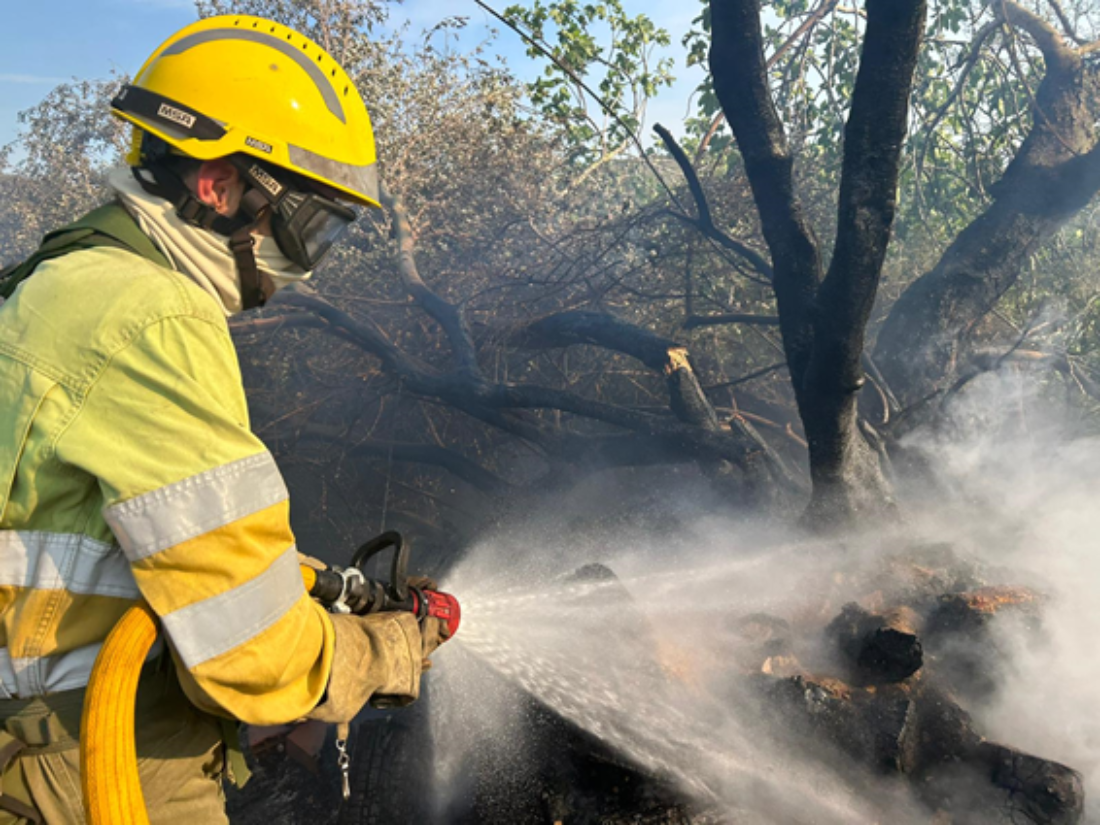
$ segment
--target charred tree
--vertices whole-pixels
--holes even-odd
[[[847,127],[840,192],[837,235],[831,262],[826,272],[820,242],[805,214],[794,185],[792,154],[768,84],[759,6],[755,0],[714,0],[711,4],[712,39],[710,61],[715,89],[740,150],[772,259],[773,278],[783,342],[799,412],[807,435],[813,491],[806,519],[815,527],[828,529],[850,524],[861,514],[892,510],[894,501],[877,453],[860,429],[856,399],[864,381],[861,364],[866,324],[876,295],[894,214],[900,155],[906,131],[909,98],[927,7],[921,0],[867,3],[867,29]]]
[[[1000,25],[1025,33],[1042,53],[1046,71],[1032,102],[1032,128],[992,192],[993,204],[959,234],[933,269],[914,282],[894,305],[878,337],[875,358],[904,408],[941,396],[953,385],[964,361],[967,337],[1016,282],[1024,264],[1065,222],[1085,206],[1100,188],[1100,71],[1084,59],[1085,50],[1072,47],[1050,24],[1011,0],[991,3]]]
[[[584,345],[633,358],[664,379],[667,408],[659,412],[606,401],[554,387],[489,379],[479,362],[479,347],[461,305],[448,301],[426,284],[417,268],[415,234],[401,198],[383,189],[383,201],[392,217],[402,287],[415,306],[439,326],[449,351],[450,367],[432,365],[395,342],[369,315],[352,315],[303,285],[282,292],[275,305],[285,310],[277,316],[234,322],[237,332],[258,332],[281,327],[323,328],[379,360],[383,372],[392,377],[404,395],[436,401],[531,446],[550,467],[533,489],[545,492],[546,486],[595,469],[692,462],[719,484],[731,484],[748,504],[768,506],[794,489],[797,483],[780,458],[744,416],[722,419],[707,396],[686,346],[604,312],[567,310],[491,331],[495,336],[515,349],[534,352]],[[359,443],[348,455],[435,465],[494,498],[522,499],[530,490],[526,485],[513,485],[460,452],[440,445],[373,441]],[[602,426],[603,433],[587,435],[563,428],[527,411],[555,411]],[[315,427],[304,433],[324,437],[326,431]]]

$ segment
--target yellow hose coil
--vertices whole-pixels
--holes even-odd
[[[139,778],[135,734],[135,713],[137,689],[143,666],[157,636],[157,619],[148,605],[141,603],[129,609],[112,630],[96,659],[85,696],[80,735],[80,764],[82,791],[85,814],[89,825],[150,825]]]
[[[80,765],[82,792],[85,815],[89,825],[150,825],[141,786],[137,760],[135,730],[136,697],[142,668],[157,637],[157,618],[147,603],[140,603],[127,611],[109,634],[95,662],[87,688],[82,715],[80,741]],[[301,570],[307,591],[316,583],[316,571],[303,564]]]

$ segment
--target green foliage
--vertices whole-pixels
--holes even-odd
[[[745,410],[773,423],[774,443],[796,462],[803,454],[786,429],[793,424],[788,383],[781,370],[730,388],[724,385],[783,358],[776,331],[768,327],[728,326],[684,332],[684,313],[775,313],[771,287],[746,277],[740,262],[668,214],[666,197],[627,145],[626,131],[577,86],[582,79],[621,114],[629,129],[640,129],[647,100],[672,81],[668,34],[643,16],[629,16],[620,1],[586,4],[569,0],[536,0],[505,12],[558,59],[530,84],[521,83],[484,49],[462,54],[450,46],[457,19],[413,41],[387,24],[388,3],[371,0],[202,0],[200,12],[259,13],[300,29],[338,57],[352,73],[373,115],[384,181],[408,203],[420,273],[433,290],[464,307],[477,336],[482,365],[494,380],[564,388],[609,402],[659,408],[665,401],[664,382],[626,359],[588,346],[535,354],[509,345],[507,323],[568,308],[603,309],[688,345],[723,415]],[[932,266],[960,229],[989,202],[988,192],[1031,127],[1031,102],[1043,65],[1027,38],[996,30],[975,50],[974,37],[990,20],[989,7],[960,0],[933,0],[914,93],[894,242],[881,295],[882,310],[918,275]],[[271,337],[240,338],[252,402],[265,438],[297,456],[297,470],[315,472],[317,519],[331,519],[327,496],[378,502],[380,486],[367,496],[369,461],[346,459],[337,449],[322,457],[300,445],[314,428],[336,430],[342,444],[381,439],[446,444],[502,474],[529,472],[537,459],[515,460],[515,444],[441,405],[394,397],[395,385],[373,359],[334,336],[287,328]],[[822,0],[777,0],[764,3],[765,54],[777,55],[769,77],[796,161],[799,192],[822,238],[830,237],[846,120],[865,24],[860,0],[842,5],[797,35]],[[102,170],[122,150],[126,132],[105,111],[116,81],[67,84],[24,116],[18,165],[0,167],[0,191],[9,207],[0,229],[0,251],[27,250],[42,234],[103,197]],[[444,371],[450,364],[446,341],[410,301],[398,277],[388,215],[377,211],[360,222],[318,273],[317,288],[350,312],[374,319],[407,353]],[[1043,252],[1000,309],[1021,328],[1058,295],[1066,318],[1053,343],[1076,356],[1096,360],[1100,350],[1100,303],[1094,300],[1100,221],[1093,210]],[[755,208],[728,127],[718,131],[698,165],[717,225],[729,234],[763,250]],[[401,509],[443,522],[446,504],[428,504],[424,492],[445,498],[454,482],[438,472],[405,468],[399,477],[412,491]],[[700,86],[685,145],[693,154],[720,110],[709,81]],[[704,3],[691,31],[683,35],[688,64],[706,65],[710,8]],[[600,431],[578,417],[532,410],[531,419],[576,435]],[[1090,0],[1062,0],[1085,40]],[[681,178],[670,157],[650,158],[673,185]],[[691,213],[690,195],[678,192]]]
[[[541,115],[562,127],[573,161],[584,168],[624,149],[631,141],[630,133],[641,130],[647,101],[674,81],[672,57],[657,57],[657,49],[670,46],[671,36],[644,15],[629,16],[620,0],[606,0],[596,3],[582,3],[575,0],[536,0],[532,6],[510,5],[504,15],[548,50],[555,60],[547,62],[542,76],[527,85],[532,104]],[[581,82],[593,89],[618,118],[612,117],[583,90]],[[529,45],[527,54],[535,59],[547,60],[539,48]]]

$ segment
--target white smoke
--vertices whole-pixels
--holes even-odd
[[[921,503],[897,530],[877,526],[841,540],[819,541],[772,524],[713,514],[717,503],[691,492],[640,524],[620,517],[614,489],[578,491],[571,502],[558,501],[551,514],[533,514],[524,526],[487,540],[458,565],[445,583],[467,607],[459,644],[441,649],[432,678],[440,779],[468,778],[476,757],[498,747],[512,766],[536,757],[537,743],[523,734],[530,696],[650,770],[675,782],[701,806],[739,823],[904,823],[926,821],[929,813],[910,798],[902,783],[879,781],[837,759],[763,735],[755,704],[730,684],[736,643],[731,625],[739,617],[760,611],[786,617],[797,630],[827,623],[841,602],[862,595],[860,576],[897,552],[928,542],[946,542],[963,556],[980,560],[989,579],[1035,588],[1045,595],[1042,637],[1017,632],[1011,617],[994,621],[998,645],[1012,654],[998,693],[985,706],[971,707],[978,731],[993,740],[1069,765],[1085,774],[1089,822],[1100,815],[1100,658],[1094,653],[1100,634],[1100,440],[1078,437],[1081,421],[1052,409],[1048,387],[1012,372],[976,378],[951,405],[948,426],[910,437],[907,447],[924,455],[937,478],[937,493],[910,496]],[[630,607],[620,607],[601,584],[562,584],[562,574],[594,561],[608,564],[634,600]],[[636,642],[642,636],[661,662],[662,677],[639,668]],[[676,529],[662,529],[670,507],[679,518]]]

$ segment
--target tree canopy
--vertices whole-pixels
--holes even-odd
[[[366,216],[317,274],[316,287],[283,294],[263,313],[233,321],[259,432],[309,484],[303,524],[351,538],[368,522],[397,521],[432,538],[467,534],[596,473],[611,473],[645,501],[667,493],[669,475],[703,485],[728,506],[774,509],[794,518],[812,500],[806,522],[819,528],[893,510],[906,433],[934,422],[943,404],[988,369],[1027,369],[1062,394],[1092,428],[1098,395],[1096,288],[1100,12],[1087,0],[879,2],[711,0],[687,32],[666,32],[625,4],[540,0],[499,9],[502,37],[522,37],[541,73],[521,80],[495,55],[493,41],[463,52],[451,36],[464,20],[451,17],[424,34],[393,27],[390,4],[376,0],[199,2],[198,14],[254,12],[298,28],[328,49],[357,81],[374,119],[386,189],[385,210]],[[5,261],[27,254],[42,234],[105,198],[104,171],[118,161],[129,136],[105,111],[119,77],[64,84],[22,116],[18,152],[8,154],[0,178],[9,205],[0,228]],[[650,136],[644,119],[648,103],[675,75],[672,43],[683,43],[685,61],[710,67],[688,119]]]

